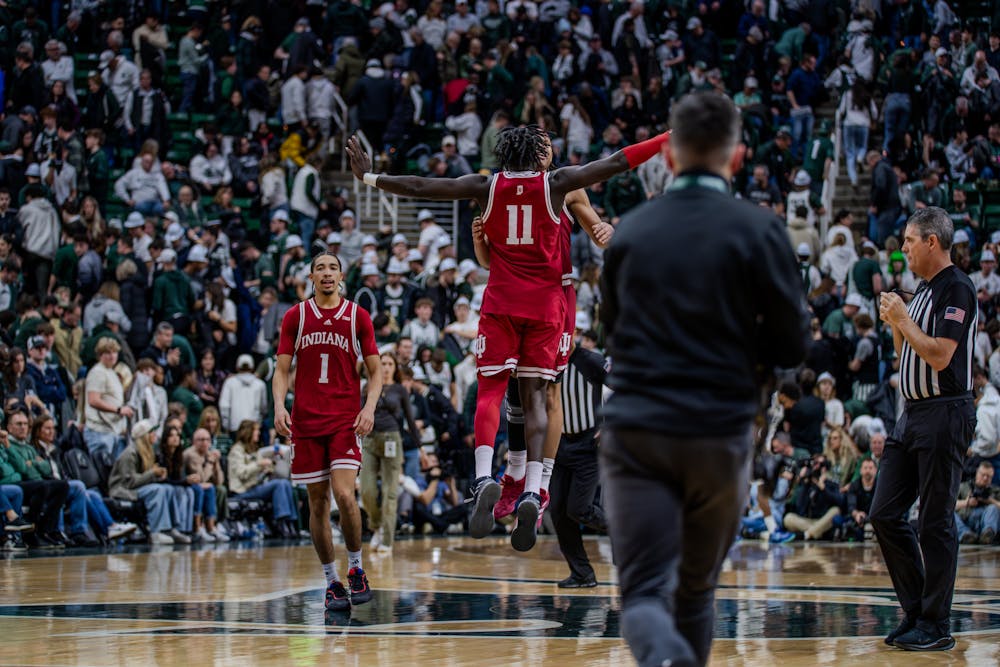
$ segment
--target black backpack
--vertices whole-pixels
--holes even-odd
[[[100,489],[104,480],[98,468],[86,450],[75,448],[64,450],[61,460],[61,467],[68,478],[81,481],[89,489]]]

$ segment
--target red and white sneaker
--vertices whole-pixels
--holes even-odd
[[[550,498],[548,491],[544,489],[540,491],[541,502],[539,514],[536,525],[536,531],[540,529],[542,522],[545,510],[549,506]]]
[[[498,520],[510,515],[514,512],[516,504],[518,499],[524,491],[525,483],[525,477],[515,481],[511,476],[505,474],[501,480],[501,495],[493,510],[494,518]]]

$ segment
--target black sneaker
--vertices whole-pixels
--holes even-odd
[[[38,548],[45,550],[53,550],[65,548],[65,544],[60,538],[48,533],[46,534],[36,534],[36,537]]]
[[[96,539],[91,537],[85,533],[77,533],[69,536],[68,541],[68,546],[91,548],[100,546],[100,542]]]
[[[915,626],[915,621],[913,621],[909,618],[904,618],[897,627],[897,628],[887,635],[884,640],[885,644],[889,646],[894,646],[896,638],[912,630]]]
[[[897,637],[893,643],[897,647],[909,651],[919,651],[923,652],[940,651],[944,651],[952,649],[956,643],[954,638],[948,634],[940,635],[927,632],[917,627],[915,627],[907,632]]]
[[[369,602],[372,598],[372,591],[369,585],[365,572],[360,568],[351,568],[348,574],[348,579],[350,587],[351,604],[363,604]]]
[[[492,532],[494,525],[494,519],[493,510],[501,495],[501,486],[490,477],[481,477],[476,480],[473,491],[474,497],[474,508],[469,523],[469,532],[471,537],[477,539],[484,538]]]
[[[515,550],[525,552],[534,547],[536,541],[537,521],[540,514],[542,501],[540,495],[535,493],[524,492],[519,499],[515,511],[517,519],[515,526],[511,534],[511,545]]]
[[[18,516],[14,520],[6,522],[4,528],[5,532],[29,532],[34,530],[34,524],[26,521],[22,517]]]
[[[578,578],[571,574],[569,577],[558,582],[557,585],[560,588],[568,589],[591,588],[598,586],[595,576],[591,576],[586,578]]]
[[[349,610],[351,606],[351,601],[345,588],[340,581],[332,581],[326,589],[325,604],[326,609],[332,611],[342,611]]]
[[[9,533],[4,541],[0,550],[8,552],[26,552],[28,549],[20,533],[14,533]]]

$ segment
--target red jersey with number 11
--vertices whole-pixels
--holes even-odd
[[[356,363],[365,357],[378,354],[372,322],[366,310],[345,299],[334,309],[321,308],[311,298],[286,312],[282,322],[278,354],[293,355],[296,360],[293,407],[291,416],[293,437],[317,437],[330,435],[343,428],[351,426],[361,408],[360,379]]]
[[[481,310],[483,314],[509,315],[544,321],[561,321],[563,317],[561,278],[563,274],[560,232],[562,225],[559,215],[552,210],[547,172],[499,172],[492,179],[487,206],[483,216],[485,235],[489,242],[491,255],[490,272]]]

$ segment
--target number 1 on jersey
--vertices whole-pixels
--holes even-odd
[[[532,205],[507,205],[508,219],[508,236],[505,242],[509,245],[524,245],[533,244],[532,231]],[[519,236],[518,232],[519,230],[518,211],[519,207],[523,223],[523,233]]]
[[[329,362],[329,353],[324,353],[320,355],[321,359],[321,363],[320,376],[318,382],[322,384],[325,384],[329,382],[328,378]]]

